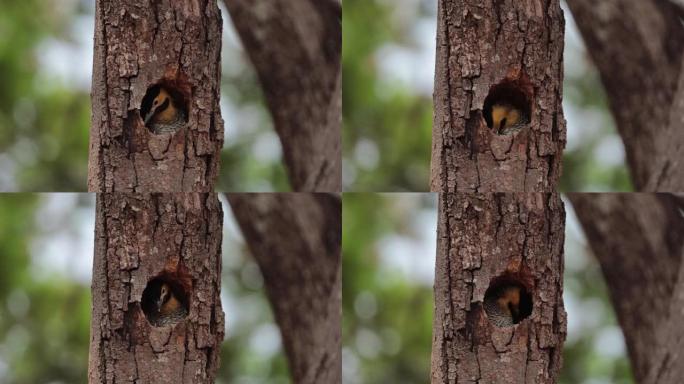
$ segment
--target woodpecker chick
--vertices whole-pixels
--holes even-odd
[[[531,122],[525,112],[518,108],[509,104],[493,104],[491,113],[494,131],[501,135],[505,135],[515,133]]]
[[[186,117],[184,111],[178,106],[177,102],[165,88],[159,86],[158,93],[154,98],[150,110],[144,118],[145,125],[149,127],[155,134],[172,133],[183,127],[186,123]]]
[[[520,306],[521,298],[521,286],[509,285],[496,289],[491,295],[487,295],[483,305],[489,321],[498,327],[505,327],[512,326],[521,321],[521,310]]]
[[[169,284],[164,282],[160,288],[160,294],[156,302],[156,316],[154,316],[154,322],[156,326],[163,326],[173,324],[185,318],[187,314],[187,310],[181,302],[175,295]]]

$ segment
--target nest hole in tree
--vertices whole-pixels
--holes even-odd
[[[142,310],[150,324],[156,327],[171,325],[179,322],[187,317],[189,305],[187,292],[182,282],[173,279],[168,276],[161,276],[151,279],[148,283],[142,294],[141,305]]]
[[[489,322],[498,327],[503,327],[512,326],[519,323],[523,320],[531,315],[533,307],[532,297],[524,284],[513,276],[502,276],[492,280],[485,294],[484,302],[483,306]]]
[[[509,106],[521,112],[529,121],[532,115],[531,112],[532,87],[527,78],[523,76],[519,79],[513,80],[505,80],[491,87],[483,105],[483,117],[487,125],[490,129],[494,129],[494,120],[492,114],[493,107],[496,105]],[[496,132],[498,135],[502,132]]]
[[[187,124],[190,110],[191,88],[191,84],[182,76],[175,78],[166,78],[162,79],[148,87],[140,105],[140,116],[143,123],[151,133],[172,133],[176,131]],[[174,110],[179,113],[180,119],[176,121],[163,123],[154,121],[164,116],[168,116],[167,120],[170,120],[173,115],[168,113]]]

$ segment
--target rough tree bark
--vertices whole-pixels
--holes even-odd
[[[246,50],[255,67],[283,147],[285,163],[293,190],[307,192],[341,192],[341,107],[342,103],[341,74],[341,25],[342,9],[340,0],[230,0],[225,2]]]
[[[431,190],[438,192],[491,192],[554,191],[561,172],[561,157],[566,139],[566,129],[561,104],[563,71],[562,62],[564,35],[564,18],[558,0],[541,1],[537,0],[439,0],[434,105]],[[499,135],[491,129],[487,114],[488,106],[493,101],[513,102],[528,112],[531,120],[527,127],[512,135]]]
[[[219,155],[223,142],[223,124],[219,107],[220,59],[222,19],[216,2],[208,0],[178,1],[164,0],[97,0],[96,5],[96,20],[92,96],[92,117],[88,187],[90,192],[212,192],[218,173]],[[144,124],[140,113],[141,105],[149,87],[157,84],[171,87],[181,95],[181,103],[188,111],[187,126],[172,134],[153,134]]]
[[[684,123],[684,25],[680,22],[684,16],[684,5],[668,0],[641,0],[637,1],[609,0],[597,2],[592,0],[567,0],[590,54],[599,71],[619,133],[624,143],[629,167],[635,188],[640,191],[665,191],[678,192],[684,190],[684,134],[680,128]]]
[[[268,294],[283,340],[293,381],[298,384],[341,383],[341,208],[341,200],[338,195],[318,194],[228,194],[229,201],[251,251],[258,263],[263,274]]]
[[[436,304],[433,331],[432,364],[432,383],[503,383],[508,384],[555,383],[561,366],[562,345],[566,335],[566,316],[562,299],[563,253],[565,212],[558,194],[442,194],[440,198],[435,295]],[[498,327],[491,323],[482,304],[490,284],[506,280],[523,285],[532,297],[532,311],[528,317],[512,327]]]
[[[624,334],[636,382],[643,383],[680,383],[683,376],[684,358],[681,347],[684,340],[684,331],[681,326],[681,303],[684,297],[684,276],[682,259],[684,255],[684,219],[683,215],[684,201],[672,195],[658,194],[569,194],[570,198],[592,249],[600,264],[608,286],[611,299]]]
[[[216,194],[176,194],[162,195],[98,194],[97,201],[96,237],[92,289],[93,303],[89,371],[89,383],[213,383],[219,360],[220,347],[224,332],[224,318],[220,301],[222,210]],[[157,278],[180,287],[185,295],[188,310],[187,317],[175,324],[159,327],[151,325],[150,319],[144,311],[148,300],[143,293]]]

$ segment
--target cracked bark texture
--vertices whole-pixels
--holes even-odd
[[[684,16],[684,5],[667,0],[641,0],[637,1],[611,0],[597,2],[592,0],[567,0],[568,4],[586,44],[588,51],[600,74],[619,133],[625,146],[627,160],[635,189],[641,191],[679,192],[684,190],[684,134],[681,129],[684,122],[684,25],[680,22]]]
[[[562,299],[563,253],[565,214],[563,204],[557,194],[445,194],[440,195],[438,233],[432,356],[432,384],[453,383],[499,383],[504,384],[555,383],[560,370],[562,348],[566,333],[566,316]],[[531,295],[534,307],[530,316],[512,327],[497,327],[490,323],[482,305],[485,293],[493,279],[504,275],[522,283]]]
[[[281,332],[293,382],[298,384],[341,383],[341,199],[336,194],[227,194],[230,204],[249,247],[263,274],[268,296]]]
[[[285,164],[293,190],[304,192],[341,192],[341,114],[342,100],[341,77],[341,25],[342,9],[340,0],[225,0],[225,4],[246,50],[257,71],[276,130],[282,144]]]
[[[438,18],[431,181],[431,190],[437,192],[549,192],[555,191],[561,171],[561,158],[566,139],[566,128],[561,105],[563,72],[562,63],[564,35],[564,19],[558,0],[439,0]],[[484,103],[491,87],[501,83],[514,84],[528,97],[532,123],[517,133],[509,135],[498,135],[488,127],[483,116]]]
[[[583,227],[589,244],[600,265],[608,286],[611,300],[625,337],[632,368],[636,382],[660,384],[679,383],[684,375],[684,331],[681,326],[681,312],[684,299],[684,236],[684,199],[672,195],[639,193],[635,194],[570,194],[569,198]]]
[[[92,111],[88,188],[92,192],[208,192],[213,190],[219,167],[219,155],[223,142],[223,122],[219,110],[220,60],[222,19],[216,2],[207,0],[174,1],[170,0],[97,0],[96,5],[96,18],[92,94]],[[148,87],[163,79],[187,93],[189,110],[188,125],[173,134],[154,135],[144,125],[140,115],[140,106]]]
[[[152,195],[124,194],[98,194],[97,199],[95,246],[92,289],[93,303],[89,365],[89,383],[213,383],[219,362],[220,345],[224,335],[224,317],[220,301],[222,210],[216,194],[174,194]],[[148,281],[162,274],[182,282],[187,289],[189,304],[188,317],[172,326],[152,327],[141,309],[141,298]]]

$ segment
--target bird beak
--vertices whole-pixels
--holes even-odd
[[[516,306],[511,305],[510,308],[511,313],[514,320],[514,321],[518,321],[519,319],[519,308]]]
[[[144,125],[147,125],[151,119],[155,112],[154,110],[150,110],[144,120]]]
[[[162,302],[162,298],[160,298],[162,297],[158,298],[156,302],[157,306],[157,311],[159,311],[160,310],[163,303]]]

